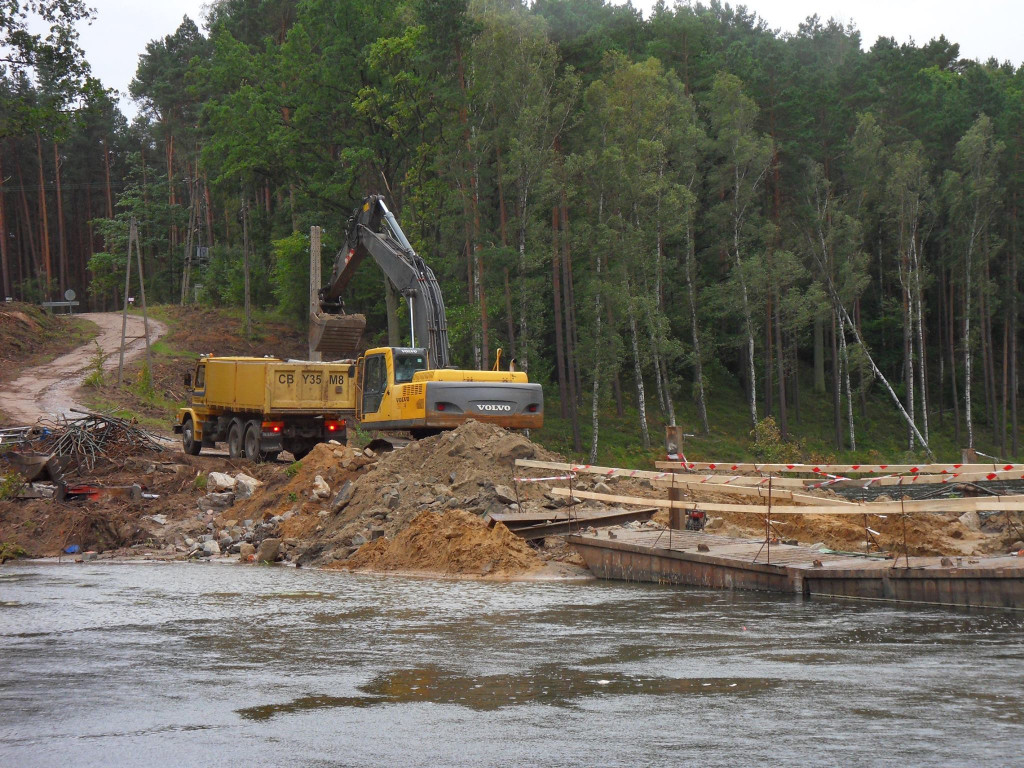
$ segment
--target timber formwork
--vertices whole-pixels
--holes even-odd
[[[692,531],[633,531],[618,529],[610,539],[607,532],[568,536],[597,578],[714,588],[765,591],[806,597],[847,598],[962,607],[979,607],[1024,610],[1024,557],[1012,556],[946,558],[901,556],[898,560],[819,551],[808,547],[777,544]]]

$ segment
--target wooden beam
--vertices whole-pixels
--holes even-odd
[[[902,512],[931,513],[978,511],[1024,511],[1024,495],[983,498],[941,499],[898,502],[876,502],[836,506],[799,507],[771,506],[771,514],[864,515],[894,515]],[[769,511],[767,505],[685,501],[681,502],[664,499],[608,494],[560,488],[552,488],[551,493],[557,496],[596,500],[609,503],[654,506],[673,509],[697,509],[714,512],[731,512],[765,514]]]
[[[686,481],[669,479],[659,479],[653,481],[656,486],[668,489],[672,488],[690,490],[707,490],[749,496],[757,496],[765,499],[769,499],[769,490],[766,484],[753,487],[749,486]],[[786,500],[803,505],[816,505],[837,506],[848,505],[857,503],[851,501],[798,493],[782,488],[774,487],[774,481],[770,496],[775,500]]]
[[[608,478],[622,477],[655,481],[673,478],[685,478],[686,483],[755,487],[760,486],[767,487],[769,477],[759,475],[719,474],[713,471],[685,472],[675,462],[655,462],[659,468],[675,468],[656,471],[520,459],[516,461],[516,467],[553,470],[598,475]],[[934,484],[947,484],[965,482],[1024,480],[1024,470],[989,469],[984,471],[943,472],[936,474],[915,474],[873,477],[829,479],[825,477],[803,478],[773,476],[772,485],[782,488],[847,487],[862,487]]]
[[[659,461],[654,464],[659,469],[674,469],[678,471],[707,471],[815,474],[894,474],[898,473],[913,474],[949,474],[967,471],[972,472],[1016,471],[1024,474],[1024,464],[824,464],[737,463],[733,462],[685,462]]]

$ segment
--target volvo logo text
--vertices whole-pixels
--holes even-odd
[[[477,406],[478,410],[483,411],[511,411],[512,408],[511,405],[489,404],[478,404]]]

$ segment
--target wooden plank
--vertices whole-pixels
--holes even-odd
[[[673,476],[674,472],[659,472],[644,470],[619,468],[580,464],[521,459],[517,459],[515,463],[517,467],[575,472],[579,474],[590,474],[603,475],[607,477],[629,477],[641,479],[659,479]]]
[[[770,498],[768,485],[746,486],[697,482],[689,482],[670,479],[662,479],[653,481],[657,487],[671,488],[691,490],[708,490],[717,491],[739,495],[756,496],[766,499]],[[814,505],[839,506],[857,504],[852,501],[807,495],[774,487],[774,481],[770,496],[774,500],[785,500],[804,505]]]
[[[886,476],[869,478],[853,479],[846,479],[829,483],[827,487],[856,487],[905,486],[929,484],[950,484],[970,482],[977,483],[1003,481],[1024,480],[1024,473],[1016,470],[1005,471],[1001,470],[989,472],[971,472],[919,475]]]
[[[1024,496],[1005,496],[1001,497],[923,500],[900,502],[874,502],[841,506],[795,507],[775,506],[771,507],[771,514],[868,515],[894,515],[902,512],[934,513],[997,510],[1024,511]],[[716,512],[737,512],[764,515],[768,510],[767,505],[741,504],[685,501],[675,502],[665,499],[607,494],[587,491],[552,488],[551,493],[557,496],[596,500],[616,504],[648,505],[674,509],[697,509]]]
[[[676,471],[655,471],[546,461],[519,459],[515,462],[517,467],[599,475],[608,478],[627,478],[653,480],[669,480],[676,478],[688,477],[687,482],[701,482],[692,475],[681,475]],[[708,482],[720,483],[725,482],[744,486],[767,485],[769,478],[736,475],[724,481],[722,476],[711,473],[703,476]],[[774,477],[773,486],[802,488],[821,481],[796,478]]]
[[[660,461],[655,463],[658,469],[671,469],[693,471],[754,472],[816,474],[817,475],[838,473],[883,474],[903,473],[910,474],[948,474],[966,472],[975,472],[1014,471],[1024,473],[1024,464],[819,464],[800,464],[724,462],[692,462]]]
[[[933,474],[912,474],[897,476],[866,477],[858,479],[843,478],[831,480],[819,476],[813,479],[777,476],[772,478],[772,487],[789,488],[890,486],[910,485],[930,483],[939,484],[1009,480],[1024,480],[1024,470],[1012,469],[991,469],[992,465],[961,465],[966,467],[983,466],[991,468],[984,471],[944,472]],[[655,471],[519,459],[515,462],[518,467],[552,470],[599,475],[609,478],[621,477],[652,480],[667,480],[673,478],[686,478],[684,482],[750,487],[767,486],[769,478],[764,476],[731,474],[685,474],[677,462],[656,462],[656,466],[671,471]],[[835,467],[840,465],[818,465]],[[895,467],[912,465],[891,465]]]

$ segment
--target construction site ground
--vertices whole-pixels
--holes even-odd
[[[565,513],[567,500],[549,493],[553,485],[566,487],[566,480],[515,484],[515,459],[563,460],[523,435],[471,421],[457,429],[381,454],[353,445],[320,444],[299,463],[286,454],[271,464],[229,459],[222,450],[194,457],[183,454],[177,441],[160,451],[125,448],[91,468],[70,466],[68,481],[106,487],[140,486],[144,499],[113,495],[63,502],[46,499],[8,499],[0,501],[0,559],[17,556],[89,558],[204,559],[287,563],[302,567],[484,579],[587,578],[582,558],[559,535],[528,543],[488,517],[522,510],[539,515]],[[154,352],[152,387],[162,399],[147,398],[136,389],[112,387],[123,409],[151,413],[151,422],[169,427],[168,405],[183,398],[182,376],[199,350],[286,356],[301,355],[304,340],[285,326],[264,326],[260,339],[245,339],[240,321],[231,327],[197,309],[163,309],[169,330]],[[1021,539],[1020,514],[985,517],[930,513],[913,516],[908,523],[906,541],[912,555],[977,555],[1007,551]],[[770,533],[782,540],[852,552],[865,550],[865,524],[859,517],[782,516]],[[66,384],[38,389],[8,381],[0,410],[13,390],[28,402],[19,423],[30,423],[47,409],[84,401],[93,393],[74,390],[83,372],[69,362]],[[708,530],[730,537],[764,538],[763,516],[728,512],[709,518]],[[902,548],[902,520],[894,516],[871,521],[876,546],[893,551]],[[664,498],[665,492],[642,479],[607,480],[616,494]],[[749,503],[749,497],[701,489],[687,494],[697,501]],[[603,490],[601,477],[582,475],[573,482],[575,488]],[[664,509],[650,522],[624,525],[652,529],[668,524]],[[116,319],[117,341],[120,337],[120,315],[101,315],[100,326],[106,328]],[[604,504],[589,501],[576,507],[592,513],[609,510]],[[22,370],[20,377],[43,378],[45,367]],[[89,359],[88,343],[77,350],[78,362]]]

